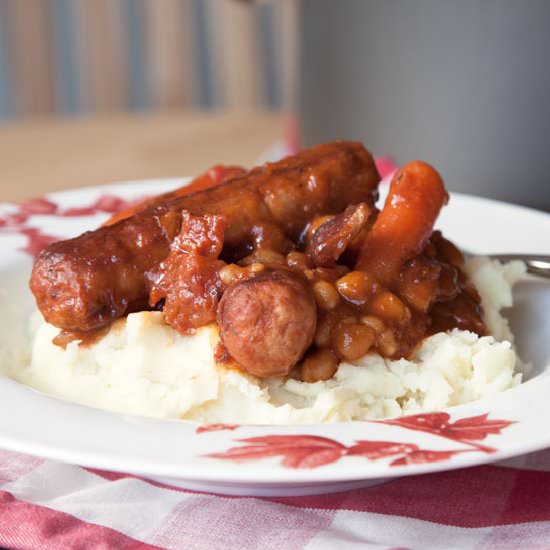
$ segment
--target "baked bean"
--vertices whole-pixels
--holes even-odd
[[[377,336],[377,346],[382,355],[389,357],[394,356],[398,349],[398,345],[393,332],[389,328]]]
[[[244,268],[241,267],[235,264],[228,264],[223,267],[219,272],[219,276],[222,282],[227,286],[228,286],[240,280],[242,280],[243,276]]]
[[[332,310],[339,304],[339,296],[334,286],[330,283],[321,279],[313,284],[313,292],[318,305],[322,309],[326,311]]]
[[[349,315],[344,317],[339,321],[341,324],[355,324],[359,322],[359,319],[357,318],[358,317],[353,315]]]
[[[328,349],[321,349],[308,356],[303,362],[300,368],[300,376],[303,381],[312,383],[314,382],[327,380],[333,377],[338,367],[338,358],[332,350]]]
[[[320,348],[329,347],[331,343],[331,334],[335,321],[334,317],[330,315],[324,315],[319,318],[314,339],[315,345]]]
[[[376,336],[375,332],[369,327],[363,324],[353,323],[340,323],[335,329],[332,334],[332,339],[334,347],[339,356],[347,360],[354,360],[358,359],[367,353],[374,343]]]
[[[316,279],[321,279],[329,282],[335,284],[339,278],[346,274],[349,270],[346,266],[336,265],[338,266],[328,268],[324,267],[317,267],[313,269],[314,274]]]
[[[326,313],[321,315],[318,320],[317,329],[314,342],[318,348],[330,347],[332,344],[332,332],[337,324],[355,324],[359,322],[358,316],[350,315],[342,316],[337,309],[335,312]]]
[[[292,269],[303,271],[312,267],[311,262],[309,258],[306,254],[299,252],[293,251],[288,253],[286,257],[286,262],[288,266]]]
[[[375,279],[368,273],[360,271],[351,271],[342,277],[336,282],[336,286],[339,292],[345,300],[356,305],[362,305],[379,289],[379,285]]]
[[[375,296],[370,304],[370,309],[372,313],[386,320],[400,324],[405,323],[410,320],[411,316],[410,309],[394,294],[388,291],[386,291]]]
[[[219,272],[219,276],[222,282],[227,286],[247,279],[262,272],[266,267],[260,263],[253,263],[245,267],[235,264],[229,264],[224,266]]]
[[[368,316],[362,316],[360,320],[361,322],[369,327],[373,330],[378,334],[382,333],[386,328],[382,320],[376,317],[366,315]]]
[[[243,258],[239,261],[239,265],[244,266],[249,265],[253,263],[272,264],[276,264],[277,265],[282,264],[286,264],[286,259],[284,255],[278,252],[268,249],[263,249],[259,248],[261,249],[254,250],[250,255]]]

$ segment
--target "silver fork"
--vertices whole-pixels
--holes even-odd
[[[488,254],[487,256],[493,259],[503,262],[507,262],[515,260],[520,260],[526,263],[528,273],[529,273],[550,279],[550,255],[522,254]],[[466,256],[474,256],[474,253],[463,251]]]

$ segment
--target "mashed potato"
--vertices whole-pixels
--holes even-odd
[[[494,336],[483,337],[461,330],[436,334],[426,339],[413,358],[392,361],[370,353],[354,363],[341,362],[334,378],[324,382],[308,383],[291,378],[261,380],[239,371],[216,364],[212,353],[219,339],[216,325],[201,327],[194,336],[183,336],[164,323],[161,312],[139,312],[117,321],[102,339],[87,348],[71,342],[65,351],[51,343],[58,330],[42,321],[34,331],[32,357],[29,365],[13,373],[14,378],[37,389],[59,397],[87,405],[124,413],[212,422],[277,424],[330,422],[382,418],[439,409],[489,396],[521,383],[519,360],[512,346],[513,336],[499,310],[512,305],[512,284],[526,272],[520,261],[502,265],[483,257],[469,261],[466,270],[481,294],[487,326]]]

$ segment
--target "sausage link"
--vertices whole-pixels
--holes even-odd
[[[198,192],[171,202],[170,206],[187,209],[194,215],[209,213],[225,216],[229,224],[224,237],[224,249],[239,250],[243,243],[251,240],[251,229],[261,223],[278,225],[287,237],[294,241],[298,240],[307,224],[318,215],[339,213],[349,205],[362,202],[372,205],[377,197],[377,187],[380,179],[372,157],[359,142],[334,142],[315,146],[296,155],[252,169],[249,173],[203,192]]]
[[[215,165],[183,186],[172,191],[144,199],[138,201],[122,211],[118,212],[106,221],[103,225],[112,225],[137,213],[156,206],[161,206],[172,200],[188,195],[195,192],[208,189],[221,184],[235,177],[244,175],[247,171],[243,168],[235,166]]]
[[[269,271],[229,287],[224,293],[218,307],[217,319],[220,329],[220,337],[229,354],[241,367],[250,373],[259,377],[283,376],[288,374],[291,369],[302,357],[313,341],[317,320],[317,308],[309,286],[301,276],[286,270]]]
[[[147,209],[117,223],[47,247],[40,255],[33,268],[30,285],[38,306],[47,321],[62,329],[88,331],[104,327],[115,319],[147,303],[148,287],[145,273],[155,267],[168,255],[170,242],[179,233],[183,208],[194,215],[213,214],[224,216],[228,223],[224,236],[224,254],[230,256],[251,239],[251,228],[260,222],[277,223],[288,237],[297,239],[307,223],[316,216],[325,213],[337,213],[353,202],[373,202],[379,177],[371,155],[357,142],[335,142],[314,147],[292,157],[256,168],[246,174],[209,189],[173,199],[165,205]]]
[[[147,307],[147,293],[144,273],[147,269],[163,260],[169,253],[171,240],[176,234],[177,218],[163,206],[145,214],[138,214],[116,225],[87,232],[76,238],[54,243],[45,249],[34,264],[29,285],[36,299],[39,308],[48,322],[62,329],[73,331],[86,331],[106,326],[113,320],[131,311],[136,311]]]

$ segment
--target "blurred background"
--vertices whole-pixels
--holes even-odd
[[[0,0],[0,184],[5,198],[20,198],[48,190],[127,179],[195,174],[218,162],[249,165],[319,142],[335,139],[359,139],[378,156],[393,158],[398,165],[419,157],[436,165],[451,189],[550,210],[549,162],[550,136],[550,73],[547,68],[550,51],[550,4],[549,0],[275,0],[258,2],[239,0]]]
[[[283,1],[254,5],[232,0],[0,0],[0,119],[46,115],[94,114],[126,110],[139,111],[182,108],[225,109],[258,107],[277,108],[282,107],[284,90],[290,87],[294,10],[291,2]]]
[[[293,120],[283,114],[284,106],[291,105],[296,88],[295,79],[297,3],[293,0],[259,3],[230,0],[0,0],[0,189],[3,200],[16,200],[55,190],[125,180],[161,177],[178,177],[200,173],[217,162],[250,166],[267,157],[277,157],[289,151],[288,143],[296,143]]]

